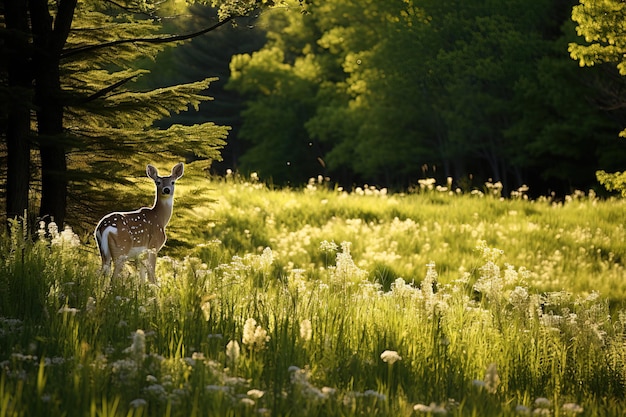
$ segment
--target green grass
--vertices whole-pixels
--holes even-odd
[[[494,195],[453,195],[435,190],[391,195],[373,189],[348,194],[315,182],[303,190],[272,190],[256,182],[239,179],[203,179],[190,168],[178,186],[175,212],[167,232],[170,238],[157,263],[158,286],[142,282],[131,267],[123,278],[111,281],[98,274],[99,262],[93,242],[77,243],[68,231],[63,239],[24,240],[18,225],[0,243],[0,416],[52,416],[415,416],[441,413],[460,416],[512,416],[535,412],[553,416],[580,415],[619,416],[626,405],[626,322],[624,277],[626,202],[578,195],[561,204],[550,201],[502,200]],[[382,361],[384,350],[392,357],[402,357],[394,363]]]

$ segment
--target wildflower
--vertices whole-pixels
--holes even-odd
[[[143,389],[146,393],[154,397],[161,399],[166,399],[167,397],[167,392],[164,386],[159,384],[152,384]]]
[[[436,179],[432,178],[428,178],[424,179],[419,179],[418,182],[419,185],[421,190],[425,190],[432,191],[436,182]]]
[[[65,226],[64,230],[59,234],[54,235],[51,233],[52,238],[51,243],[53,245],[57,245],[63,247],[76,247],[80,246],[80,238],[72,230],[70,226]]]
[[[253,406],[255,405],[255,401],[251,399],[246,397],[247,398],[241,398],[240,402],[245,406]]]
[[[208,385],[204,387],[207,392],[218,392],[227,393],[231,391],[231,387],[227,386],[217,385]]]
[[[523,405],[517,405],[515,409],[515,411],[517,414],[526,415],[530,415],[531,411],[530,408],[527,407]]]
[[[384,401],[386,400],[386,396],[383,394],[373,390],[367,390],[363,392],[363,396],[368,397],[372,397],[382,401]]]
[[[491,363],[488,367],[485,374],[484,380],[485,384],[485,388],[489,394],[495,394],[500,383],[500,378],[497,371],[497,366],[495,363]]]
[[[39,240],[42,241],[44,241],[46,236],[45,226],[45,222],[44,221],[40,221],[39,224],[39,228],[37,232]]]
[[[395,363],[397,361],[402,360],[402,359],[401,355],[400,357],[397,351],[385,350],[385,351],[381,353],[380,358],[381,358],[383,362],[388,363],[391,365]]]
[[[350,250],[351,246],[351,242],[345,241],[341,243],[341,252],[337,253],[336,257],[335,276],[344,279],[349,277],[362,278],[367,274],[367,272],[358,267],[355,263],[351,255]]]
[[[421,290],[422,294],[426,300],[431,300],[434,294],[433,286],[437,284],[438,275],[435,268],[435,262],[432,261],[427,264],[427,270],[426,275],[421,285]]]
[[[473,386],[479,388],[485,388],[486,386],[486,385],[485,381],[481,380],[473,380],[472,383]]]
[[[479,240],[476,249],[481,253],[484,260],[488,262],[495,262],[498,258],[504,254],[504,251],[496,248],[491,248],[487,246],[487,242],[483,240]]]
[[[444,415],[448,413],[447,412],[446,408],[440,405],[434,404],[436,403],[431,403],[430,405],[418,404],[414,405],[413,410],[422,413],[429,413],[434,415],[436,414],[440,415]]]
[[[300,324],[300,337],[305,341],[310,341],[312,338],[312,328],[311,321],[307,319],[304,319]]]
[[[48,232],[50,236],[53,240],[57,238],[59,234],[58,232],[58,228],[57,224],[53,221],[51,221],[48,225]]]
[[[86,309],[87,313],[92,313],[95,311],[96,307],[96,300],[92,297],[90,296],[87,301],[86,305]]]
[[[243,332],[242,343],[249,346],[252,350],[260,350],[264,348],[266,342],[270,340],[270,338],[267,334],[267,331],[262,328],[261,326],[257,326],[256,320],[252,318],[248,318],[245,323]]]
[[[581,406],[575,403],[564,403],[562,407],[562,411],[566,413],[573,414],[579,414],[583,412],[584,410]]]
[[[259,262],[260,260],[260,266],[262,270],[266,270],[272,265],[274,258],[271,248],[267,247],[263,250],[261,257],[260,255],[260,257]]]
[[[324,252],[336,252],[338,249],[338,245],[333,241],[329,242],[325,240],[320,243],[320,250]]]
[[[65,305],[58,310],[58,314],[62,314],[66,313],[74,315],[80,311],[79,309],[73,308],[68,307],[70,306]]]
[[[234,340],[230,340],[226,346],[226,354],[230,361],[234,363],[238,360],[240,353],[240,347],[238,342]]]
[[[540,408],[545,409],[550,408],[551,404],[551,402],[549,399],[542,397],[540,397],[535,399],[534,405],[536,408]]]
[[[140,362],[144,360],[146,347],[145,344],[145,334],[143,330],[139,329],[133,333],[132,342],[131,346],[124,351],[129,353],[136,362]]]
[[[265,393],[266,392],[256,389],[252,389],[247,392],[247,396],[254,399],[260,399]]]
[[[136,409],[139,408],[147,406],[147,402],[146,400],[141,398],[137,398],[137,399],[131,401],[130,404],[131,407]]]
[[[520,308],[526,305],[527,300],[528,302],[529,296],[528,292],[524,287],[517,286],[509,295],[509,302],[516,308]]]
[[[423,404],[415,404],[413,408],[414,410],[415,411],[423,413],[430,413],[431,411],[431,407]]]

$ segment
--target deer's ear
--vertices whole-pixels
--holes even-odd
[[[147,176],[155,180],[158,178],[158,173],[157,169],[153,166],[149,164],[148,163],[146,170]]]
[[[172,175],[177,179],[183,176],[184,172],[184,166],[182,162],[175,165],[172,170]]]

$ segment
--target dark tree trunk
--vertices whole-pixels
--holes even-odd
[[[63,123],[64,106],[60,81],[60,56],[69,32],[77,0],[61,0],[57,2],[58,8],[54,21],[50,13],[47,0],[33,0],[29,1],[31,17],[34,49],[33,65],[35,76],[35,100],[42,167],[42,191],[40,213],[40,217],[51,216],[62,229],[66,213],[67,191],[68,184],[66,154]]]
[[[6,212],[9,219],[19,216],[23,216],[28,207],[28,198],[30,174],[30,99],[32,95],[32,77],[30,69],[29,44],[28,8],[25,0],[12,0],[4,3],[6,28],[11,34],[6,40],[8,83],[9,90],[13,99],[12,104],[9,108],[7,126],[7,152],[8,156]]]

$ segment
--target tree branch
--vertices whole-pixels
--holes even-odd
[[[117,82],[112,85],[98,91],[89,96],[83,100],[83,103],[87,103],[95,100],[98,98],[103,96],[109,92],[112,91],[126,83],[136,78],[138,75],[134,75]]]
[[[239,16],[230,16],[214,25],[196,32],[186,34],[146,38],[142,38],[122,39],[100,44],[88,45],[67,49],[61,52],[60,57],[62,59],[68,58],[80,54],[94,51],[100,49],[131,43],[141,43],[158,44],[169,43],[187,40],[194,38],[215,30]]]

